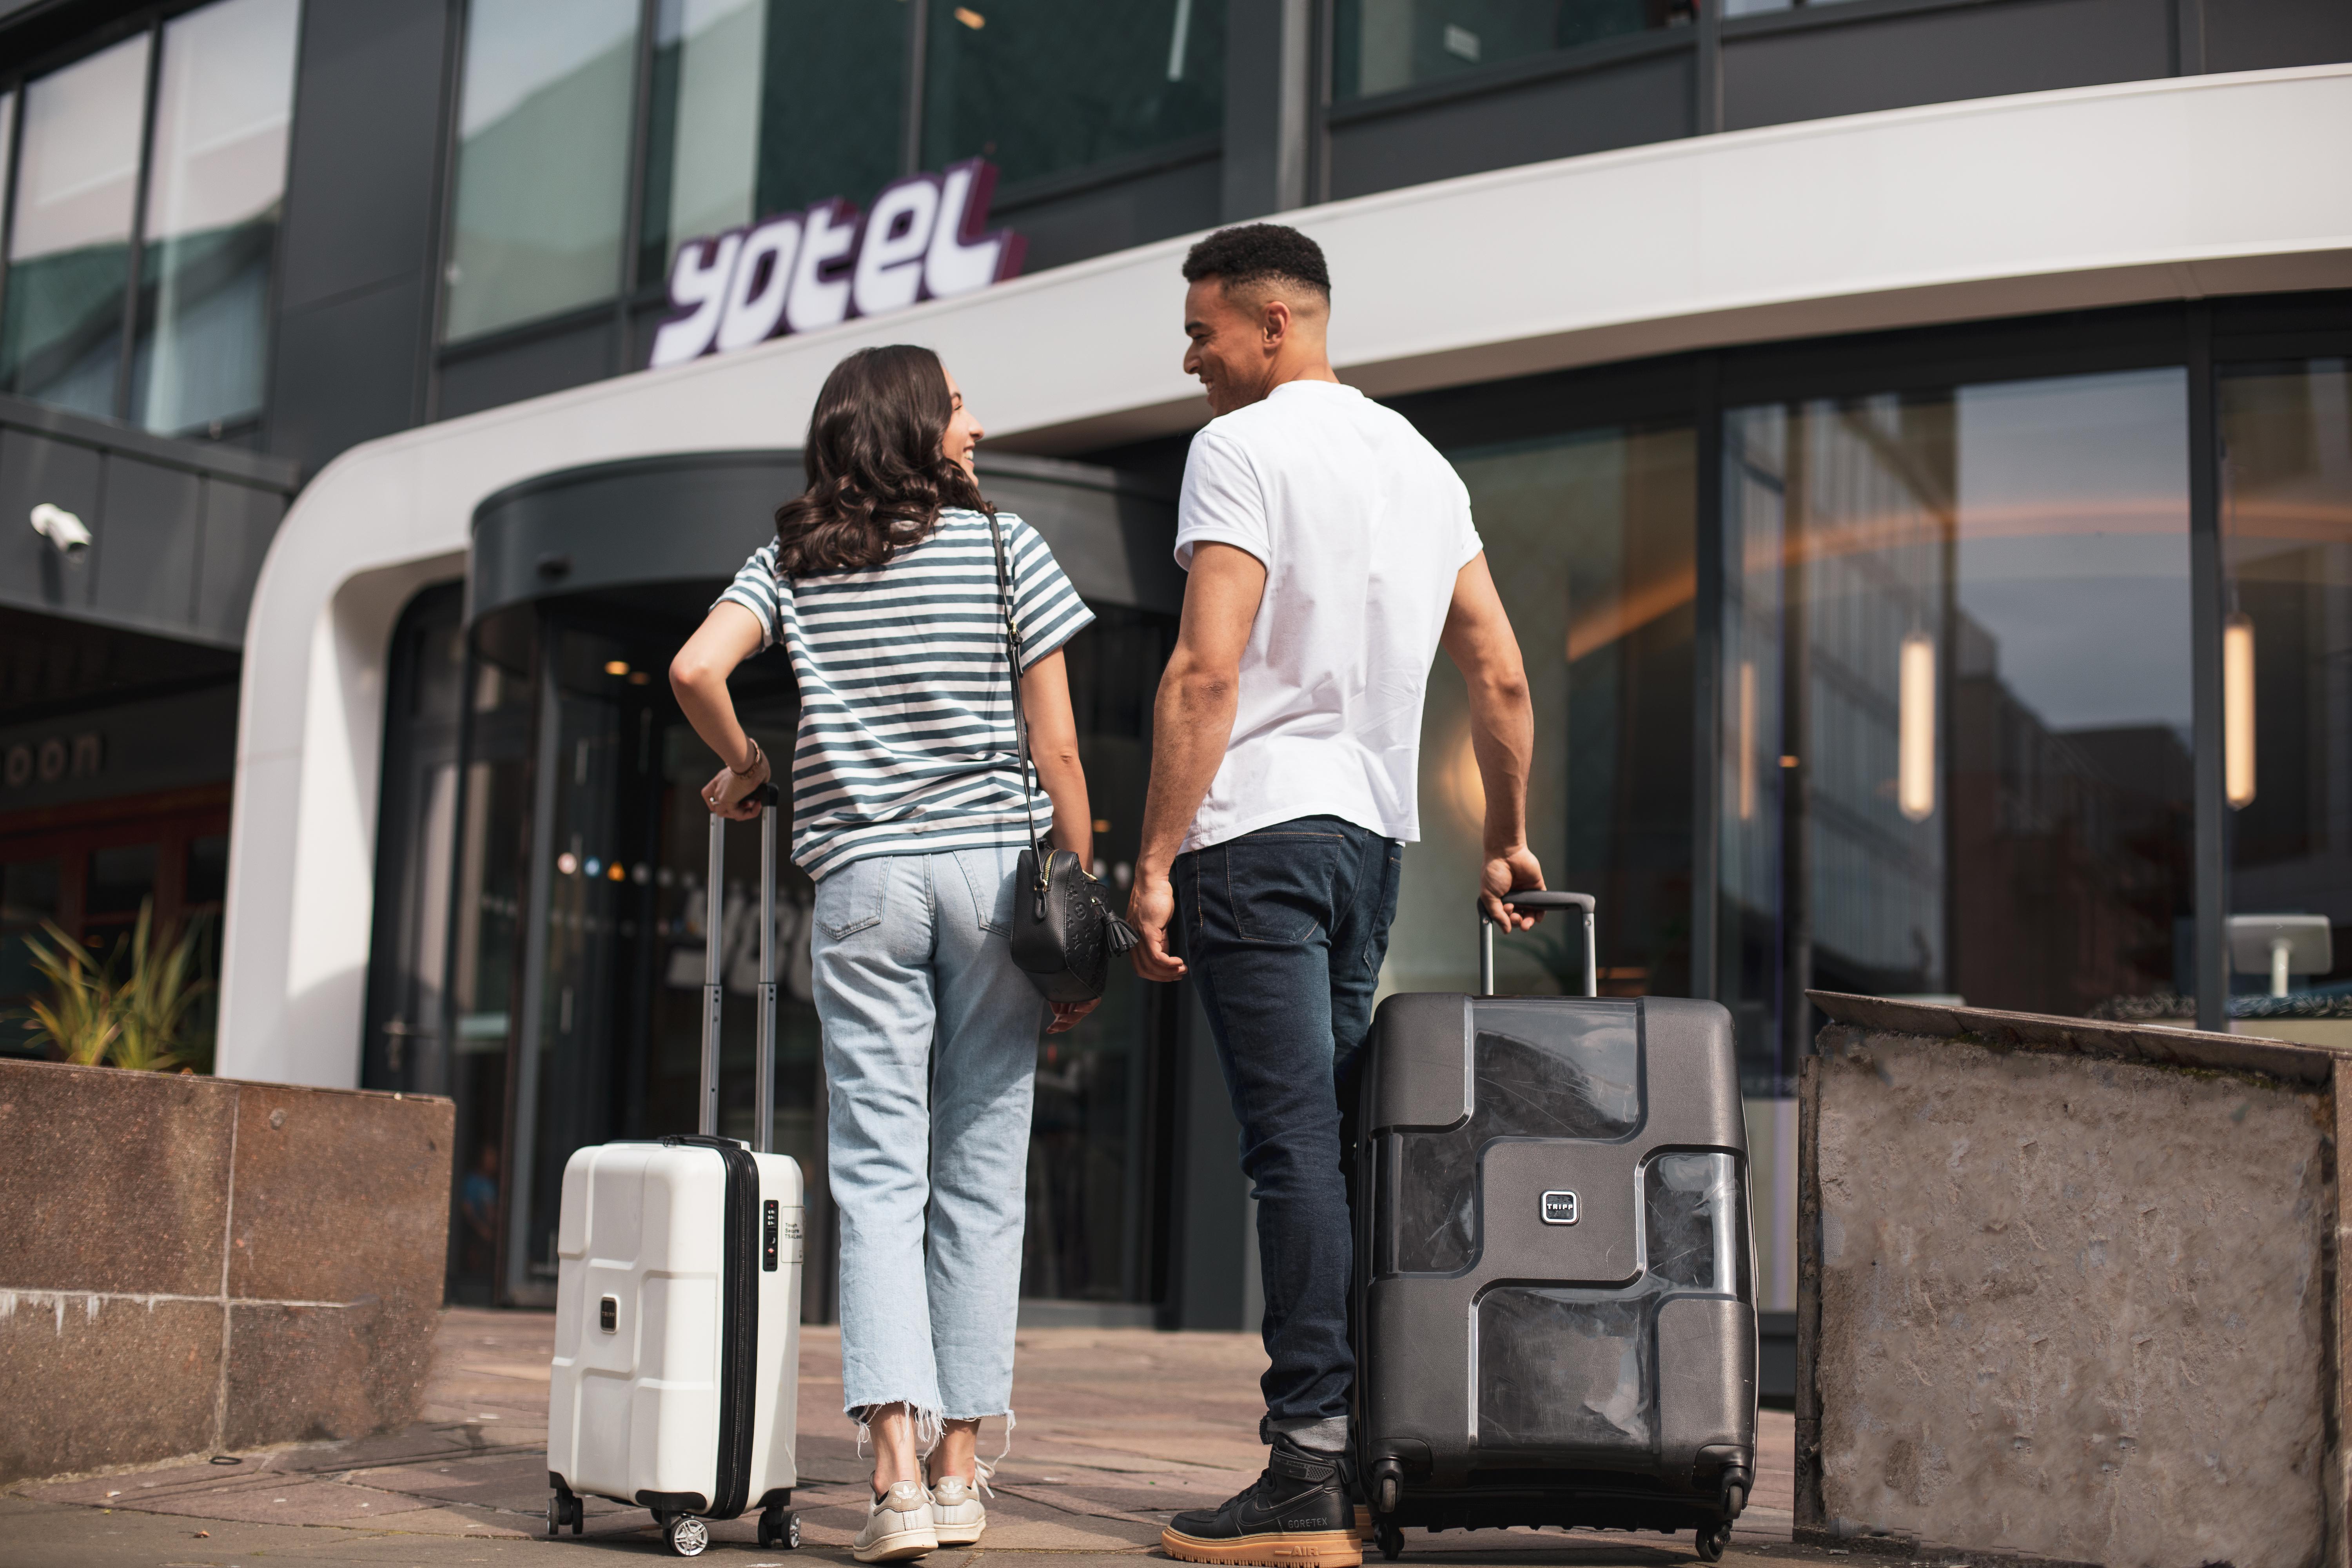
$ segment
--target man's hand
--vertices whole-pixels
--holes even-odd
[[[1507,932],[1530,930],[1542,919],[1542,910],[1524,911],[1503,905],[1502,896],[1510,892],[1544,889],[1546,884],[1538,861],[1523,843],[1489,855],[1482,867],[1480,904],[1487,918]]]
[[[1098,1006],[1101,999],[1098,997],[1077,1003],[1053,1002],[1049,1004],[1053,1014],[1053,1019],[1045,1032],[1049,1036],[1065,1032],[1073,1027]]]
[[[1166,873],[1148,874],[1139,869],[1130,894],[1127,921],[1140,939],[1129,954],[1138,976],[1150,981],[1171,982],[1181,979],[1187,972],[1184,963],[1169,950],[1168,931],[1175,918],[1175,901],[1171,884]]]

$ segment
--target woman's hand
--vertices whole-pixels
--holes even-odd
[[[1058,1034],[1072,1028],[1099,1005],[1100,997],[1078,1003],[1051,1002],[1054,1019],[1045,1031],[1047,1035]]]
[[[747,773],[736,773],[731,768],[722,767],[702,791],[705,803],[714,815],[741,821],[754,820],[761,808],[753,795],[759,787],[770,780],[771,767],[763,748],[752,767]]]

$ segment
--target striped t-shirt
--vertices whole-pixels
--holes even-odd
[[[793,859],[814,879],[863,858],[1024,844],[1027,835],[994,555],[987,518],[975,510],[942,510],[932,533],[874,569],[778,581],[773,542],[752,554],[723,595],[760,617],[763,647],[783,641],[799,683],[801,708],[792,773]],[[1094,620],[1040,536],[1016,515],[998,513],[1012,572],[1024,672]],[[1033,800],[1040,835],[1051,821],[1051,801],[1039,790]]]

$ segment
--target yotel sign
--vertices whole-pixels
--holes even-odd
[[[820,201],[803,213],[776,216],[717,236],[686,241],[677,252],[667,284],[672,314],[656,331],[649,366],[677,365],[707,353],[733,352],[788,332],[815,331],[856,316],[879,315],[925,300],[967,294],[1018,274],[1025,242],[1009,230],[984,232],[996,169],[982,159],[973,159],[896,182],[880,192],[866,215],[839,198]]]

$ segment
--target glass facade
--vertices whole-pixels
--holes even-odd
[[[1446,452],[1466,484],[1492,573],[1524,651],[1538,724],[1529,790],[1529,841],[1553,885],[1593,891],[1608,912],[1598,927],[1603,994],[1686,994],[1690,971],[1693,628],[1695,584],[1696,443],[1687,423],[1647,427],[1608,426]],[[1396,990],[1471,989],[1476,977],[1475,905],[1484,806],[1483,786],[1471,746],[1465,690],[1451,662],[1441,657],[1433,671],[1425,712],[1420,784],[1422,842],[1408,847],[1383,986]],[[1497,942],[1497,985],[1505,991],[1570,994],[1583,990],[1581,931],[1554,919],[1527,936]]]
[[[2185,988],[2190,949],[2191,727],[2186,375],[2178,368],[1756,405],[1725,414],[1720,954],[1715,994],[1738,1016],[1749,1081],[1766,1091],[1790,1079],[1813,1030],[1805,988],[1948,998],[1977,1005],[2076,1016],[2114,999]]]
[[[446,273],[443,339],[453,343],[625,296],[648,304],[663,287],[680,244],[836,199],[861,209],[898,178],[979,156],[1006,183],[1055,175],[1218,135],[1223,130],[1225,0],[1154,0],[1112,7],[1075,0],[1001,0],[983,5],[913,5],[907,0],[476,0],[468,6],[453,229]],[[631,165],[642,167],[634,237],[628,239]]]
[[[216,435],[257,416],[263,405],[270,274],[286,171],[299,0],[216,0],[26,84],[19,134],[0,133],[0,175],[7,175],[11,222],[0,332],[0,390],[100,417],[121,417],[165,434]]]
[[[931,6],[927,54],[922,143],[924,166],[936,168],[971,155],[988,158],[1010,182],[1059,173],[1222,131],[1223,111],[1224,0],[1131,0],[1117,6],[1084,0],[976,0],[971,5]]]
[[[864,203],[901,173],[906,131],[905,80],[914,6],[899,0],[662,0],[655,37],[639,277],[663,279],[677,244],[835,196]]]
[[[454,342],[613,297],[620,289],[639,12],[638,0],[473,0],[467,10],[451,241],[446,273],[444,335]]]
[[[145,215],[138,331],[132,364],[131,405],[135,422],[165,434],[209,430],[259,415],[263,403],[270,268],[284,192],[299,0],[224,0],[165,25]]]
[[[1532,58],[1611,38],[1691,23],[1695,0],[1338,0],[1333,12],[1333,99],[1343,101],[1444,80],[1486,66]]]
[[[116,415],[151,40],[142,33],[27,85],[14,192],[4,331],[0,331],[0,387],[39,402],[103,417]]]
[[[2301,956],[2290,973],[2291,992],[2352,995],[2352,361],[2333,358],[2231,368],[2220,381],[2218,405],[2221,443],[2221,522],[2229,607],[2224,623],[2224,726],[2232,925],[2283,915],[2322,916],[2332,931],[2326,964]],[[2248,964],[2233,976],[2233,990],[2260,994],[2270,990],[2271,976]]]

